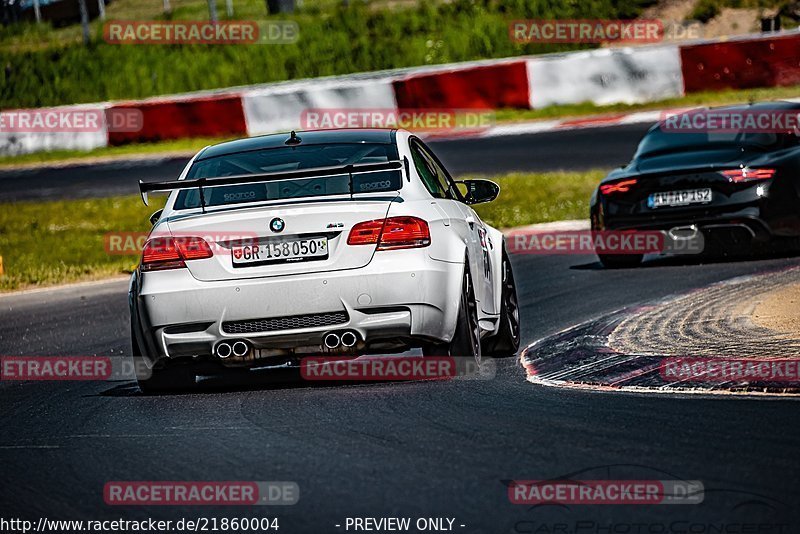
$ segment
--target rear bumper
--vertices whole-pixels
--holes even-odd
[[[604,229],[609,230],[627,230],[632,229],[648,231],[662,230],[667,231],[675,228],[693,225],[705,234],[710,233],[741,232],[752,239],[760,241],[767,241],[773,237],[773,233],[766,221],[761,218],[758,207],[749,207],[744,209],[729,211],[722,210],[712,213],[707,213],[701,216],[695,216],[660,214],[657,219],[651,216],[638,216],[634,215],[626,216],[608,217],[604,222]]]
[[[669,230],[676,227],[694,225],[705,233],[737,233],[743,237],[758,241],[768,241],[776,237],[800,237],[800,213],[797,209],[798,200],[792,181],[774,181],[768,182],[756,182],[737,185],[725,184],[726,190],[714,189],[714,201],[707,205],[696,205],[683,208],[664,208],[652,209],[648,207],[646,200],[650,191],[638,192],[627,196],[613,197],[601,196],[597,190],[592,198],[591,215],[593,226],[611,230],[637,229],[648,230]],[[716,187],[710,183],[684,184],[685,188],[705,186]],[[681,189],[681,185],[671,185],[670,189]]]
[[[151,366],[162,359],[195,356],[211,356],[213,348],[221,341],[243,340],[262,353],[317,354],[323,351],[323,338],[327,332],[349,330],[357,333],[361,346],[387,340],[409,339],[449,341],[454,330],[460,294],[463,265],[430,259],[426,249],[408,249],[384,255],[377,253],[370,264],[359,269],[266,278],[205,282],[195,279],[187,269],[135,274],[131,289],[131,310],[135,328],[143,336],[145,358]],[[224,323],[285,318],[334,313],[343,321],[316,326],[314,320],[289,321],[292,325],[270,323],[270,331],[252,331],[254,327],[232,328]]]

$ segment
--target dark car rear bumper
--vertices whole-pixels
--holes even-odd
[[[746,236],[755,241],[768,241],[775,236],[767,222],[760,215],[758,207],[748,207],[743,209],[732,211],[721,210],[713,213],[707,213],[698,217],[688,217],[684,215],[671,215],[664,213],[660,213],[657,218],[650,216],[630,216],[606,217],[603,225],[605,230],[656,230],[669,231],[678,228],[694,226],[705,235],[714,234],[730,234]]]

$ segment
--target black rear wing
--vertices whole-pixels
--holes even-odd
[[[349,191],[352,198],[354,193],[352,175],[362,173],[403,169],[403,163],[398,160],[379,163],[353,164],[341,166],[333,166],[293,171],[240,175],[215,178],[208,178],[177,180],[158,182],[144,182],[139,179],[139,189],[144,204],[148,206],[148,193],[156,191],[166,191],[192,189],[196,188],[199,190],[201,206],[204,212],[206,207],[203,189],[208,187],[287,180],[302,178],[330,177],[334,176],[349,175]]]

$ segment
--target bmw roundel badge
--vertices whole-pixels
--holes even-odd
[[[280,218],[276,217],[271,220],[269,226],[272,231],[276,233],[282,232],[285,227],[285,222]]]

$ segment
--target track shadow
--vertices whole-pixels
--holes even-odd
[[[198,376],[196,384],[191,388],[160,393],[142,393],[135,381],[125,381],[116,383],[113,387],[87,397],[97,396],[106,397],[151,397],[187,395],[202,393],[225,393],[255,391],[306,389],[319,389],[349,387],[382,386],[391,385],[395,387],[411,384],[452,381],[461,377],[460,375],[415,379],[353,380],[305,380],[298,368],[269,370],[228,369],[218,374]],[[482,369],[491,368],[483,364]]]
[[[303,380],[298,371],[257,371],[239,370],[230,371],[217,375],[199,377],[194,387],[188,389],[146,394],[141,391],[135,381],[121,383],[95,395],[105,397],[152,397],[190,395],[204,393],[226,393],[256,391],[282,390],[339,387],[346,385],[384,384],[393,383],[403,383],[399,381],[311,381]]]

